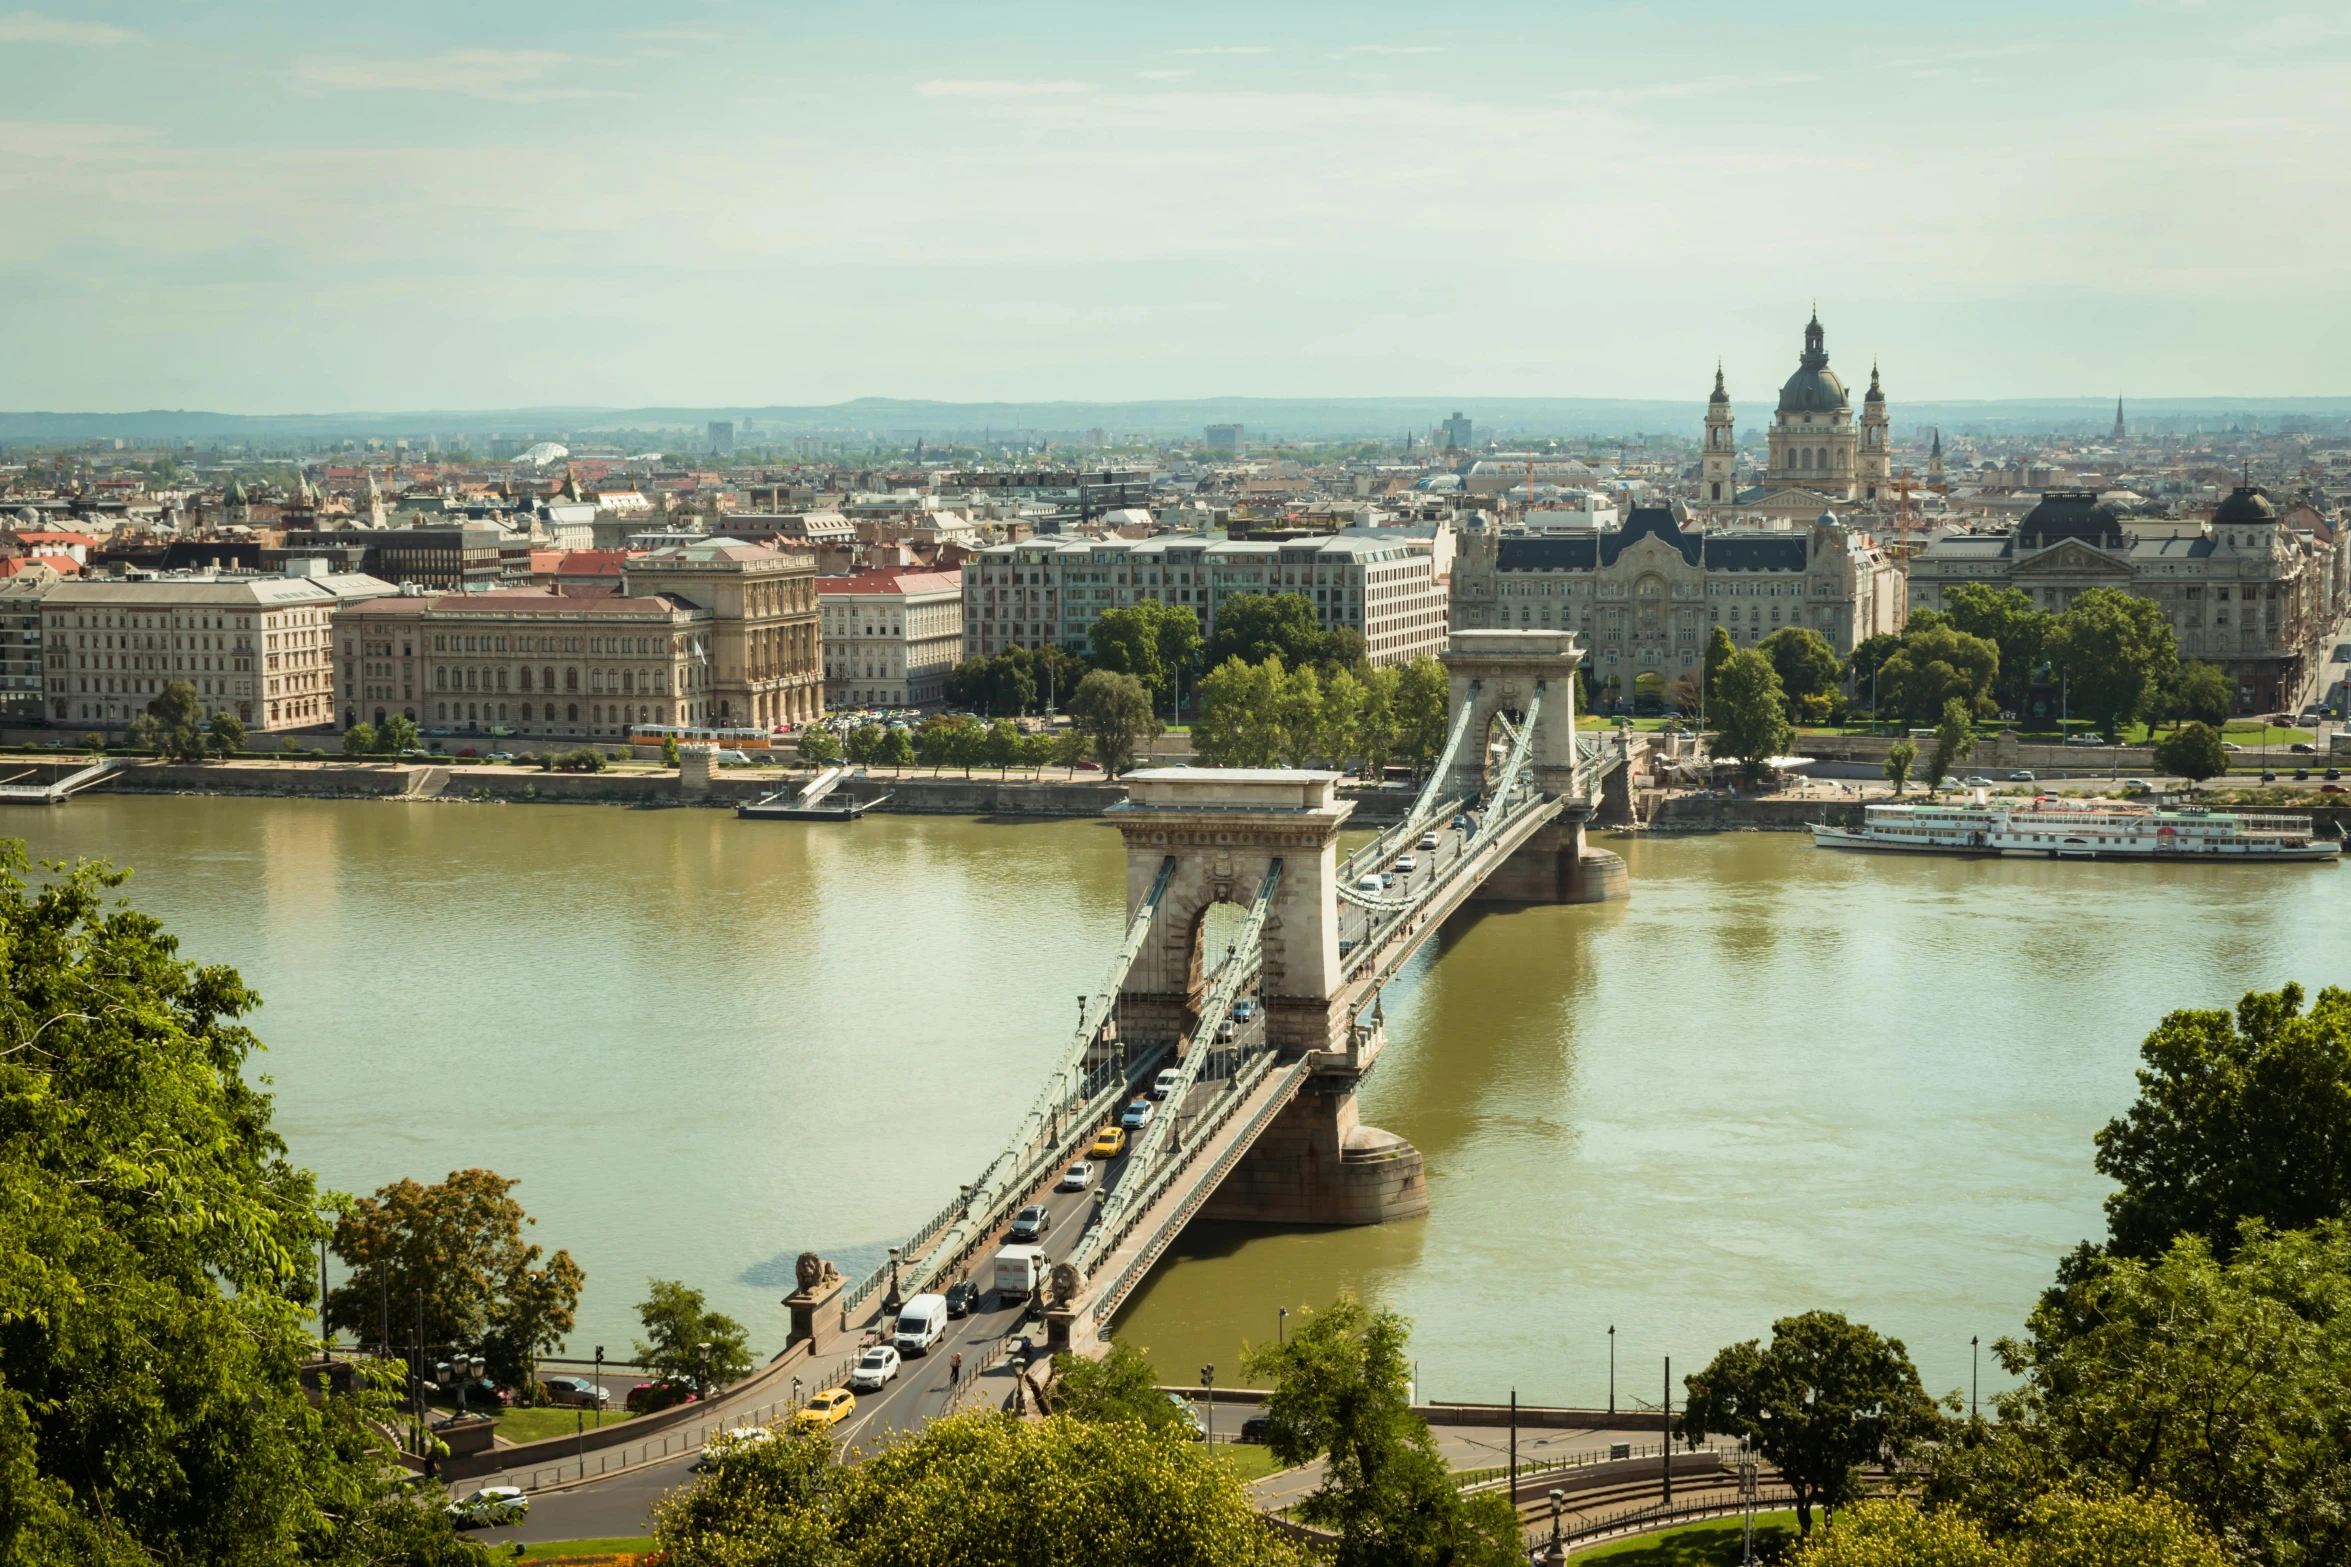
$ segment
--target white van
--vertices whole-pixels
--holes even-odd
[[[904,1301],[897,1319],[893,1347],[903,1356],[924,1354],[945,1333],[949,1319],[944,1294],[924,1293]]]
[[[994,1286],[1000,1308],[1026,1301],[1045,1276],[1047,1262],[1043,1247],[1035,1245],[1006,1245],[997,1253],[994,1269]]]

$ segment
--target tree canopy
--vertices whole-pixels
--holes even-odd
[[[1269,657],[1279,657],[1287,668],[1351,666],[1365,656],[1361,635],[1340,629],[1327,632],[1321,628],[1312,599],[1300,593],[1238,594],[1217,605],[1216,626],[1205,647],[1203,666],[1212,669],[1235,657],[1246,664],[1260,663]]]
[[[1786,716],[1781,685],[1770,660],[1755,649],[1735,650],[1723,663],[1716,677],[1713,700],[1707,713],[1708,725],[1717,732],[1717,750],[1742,762],[1744,775],[1751,781],[1761,780],[1768,758],[1786,753],[1793,739],[1793,730]]]
[[[2020,589],[1970,582],[1956,585],[1944,595],[1947,620],[1955,631],[1993,643],[1998,657],[1993,689],[1999,703],[2012,710],[2021,709],[2035,669],[2042,663],[2056,618],[2035,607],[2029,595]]]
[[[1913,615],[1914,627],[1906,631],[1900,647],[1880,667],[1877,678],[1879,700],[1919,724],[1937,721],[1949,700],[1960,699],[1972,714],[1988,714],[1994,707],[1990,693],[1999,667],[1999,650],[1992,641],[1964,633],[1938,619],[1916,626],[1930,611]]]
[[[1138,745],[1160,732],[1149,693],[1136,677],[1097,669],[1087,675],[1068,705],[1069,713],[1086,734],[1096,758],[1112,777],[1132,766]]]
[[[1151,1429],[1192,1433],[1192,1423],[1183,1410],[1156,1386],[1157,1377],[1144,1352],[1122,1339],[1114,1341],[1100,1358],[1057,1354],[1054,1358],[1050,1397],[1052,1411],[1084,1422],[1132,1421]]]
[[[787,1432],[774,1441],[738,1448],[658,1506],[654,1538],[669,1567],[935,1567],[942,1563],[1021,1563],[1025,1567],[1097,1567],[1110,1560],[1145,1567],[1304,1567],[1304,1553],[1260,1522],[1244,1484],[1187,1429],[1155,1429],[1133,1420],[1087,1421],[1057,1415],[1032,1423],[990,1411],[937,1419],[850,1464],[840,1461],[822,1432]]]
[[[4,1561],[238,1567],[298,1563],[484,1563],[486,1555],[452,1537],[431,1491],[412,1499],[396,1487],[371,1417],[389,1413],[393,1398],[381,1380],[313,1407],[296,1376],[319,1342],[302,1303],[316,1300],[316,1261],[327,1202],[272,1129],[270,1101],[242,1071],[258,1043],[239,1020],[258,1003],[233,969],[187,964],[157,920],[106,900],[125,874],[83,862],[28,892],[22,845],[0,845],[0,1213],[0,1552]]]
[[[1749,1439],[1793,1491],[1800,1533],[1810,1534],[1814,1507],[1837,1508],[1857,1498],[1862,1467],[1898,1459],[1937,1430],[1938,1418],[1901,1341],[1883,1337],[1835,1312],[1813,1311],[1776,1321],[1768,1347],[1751,1340],[1724,1348],[1705,1369],[1684,1379],[1690,1399],[1676,1431],[1693,1447],[1713,1433]]]
[[[2111,1496],[2057,1492],[2036,1503],[2009,1534],[1997,1538],[1972,1518],[1952,1508],[1922,1509],[1904,1498],[1865,1500],[1801,1543],[1793,1558],[1795,1567],[2121,1567],[2226,1567],[2230,1557],[2185,1508],[2160,1493]]]
[[[2069,707],[2093,718],[2109,738],[2118,741],[2123,727],[2140,717],[2163,684],[2172,677],[2177,660],[2176,641],[2168,618],[2159,604],[2114,588],[2094,588],[2079,594],[2057,619],[2048,645],[2052,661],[2065,677]]]
[[[2246,993],[2234,1011],[2186,1009],[2171,1012],[2142,1043],[2138,1101],[2096,1135],[2096,1167],[2119,1186],[2106,1200],[2111,1249],[2131,1256],[2159,1256],[2178,1236],[2196,1235],[2225,1254],[2248,1218],[2289,1230],[2351,1215],[2351,990],[2324,988],[2306,1013],[2302,987],[2290,984],[2278,991]]]
[[[2219,730],[2201,721],[2184,723],[2158,741],[2153,750],[2154,763],[2164,771],[2198,782],[2227,773],[2229,758]]]
[[[1844,671],[1832,646],[1821,633],[1808,627],[1790,626],[1774,632],[1757,644],[1756,650],[1770,660],[1780,681],[1789,719],[1796,722],[1825,722],[1842,705],[1839,684]]]
[[[648,1279],[647,1296],[636,1308],[647,1339],[632,1344],[635,1361],[662,1376],[700,1383],[705,1376],[721,1385],[746,1376],[752,1364],[746,1328],[732,1317],[708,1308],[704,1293],[677,1281]]]
[[[1269,1383],[1267,1444],[1285,1466],[1326,1459],[1323,1483],[1297,1506],[1298,1516],[1339,1534],[1334,1560],[1341,1567],[1510,1567],[1522,1562],[1515,1511],[1498,1494],[1466,1499],[1454,1484],[1423,1420],[1411,1412],[1406,1319],[1344,1297],[1326,1309],[1301,1312],[1280,1344],[1252,1348],[1244,1361],[1244,1374]]]

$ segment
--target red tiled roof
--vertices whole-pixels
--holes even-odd
[[[815,578],[819,596],[892,593],[907,594],[960,591],[960,573],[886,569],[862,572],[847,576]]]
[[[616,550],[592,550],[563,551],[557,570],[562,576],[605,575],[618,576],[630,557],[629,552]],[[534,570],[538,569],[536,552],[534,554]]]

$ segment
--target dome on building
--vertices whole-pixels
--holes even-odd
[[[1783,414],[1796,413],[1849,411],[1850,402],[1842,380],[1828,368],[1829,360],[1825,347],[1823,330],[1815,314],[1805,330],[1805,346],[1799,369],[1783,384],[1777,410]]]
[[[1865,395],[1865,404],[1881,404],[1885,401],[1880,382],[1878,366],[1873,362],[1869,387]]]
[[[1725,404],[1729,403],[1722,367],[1718,361],[1717,374],[1713,390],[1709,398],[1710,404]]]
[[[2247,484],[2233,488],[2231,494],[2218,505],[2212,518],[2213,527],[2248,526],[2274,526],[2279,521],[2279,514],[2265,492],[2258,487]]]
[[[513,466],[544,467],[551,463],[569,457],[568,448],[559,443],[542,441],[534,444],[513,458]]]
[[[2125,542],[2119,513],[2114,506],[2103,502],[2094,491],[2048,491],[2023,519],[2018,530],[2018,548],[2042,549],[2071,539],[2102,548],[2121,548]]]

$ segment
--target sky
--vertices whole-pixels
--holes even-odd
[[[2351,253],[2351,1],[2064,0],[2063,4],[1619,4],[897,5],[403,0],[398,6],[55,0],[0,16],[0,409],[279,412],[490,407],[819,404],[862,396],[1016,400],[1389,395],[1703,398],[1719,358],[1740,401],[1765,397],[1791,369],[1816,298],[1836,367],[1857,383],[1877,357],[1891,398],[2311,396],[2351,393],[2343,256]]]

